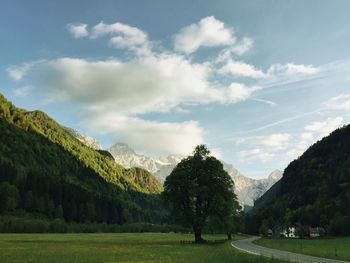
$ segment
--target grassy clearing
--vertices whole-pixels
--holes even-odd
[[[229,242],[221,244],[207,244],[203,245],[185,244],[180,244],[179,240],[193,240],[192,235],[178,234],[168,234],[146,233],[144,234],[0,234],[0,262],[22,263],[27,262],[43,263],[60,262],[88,263],[93,262],[106,262],[110,263],[115,262],[158,262],[162,263],[175,262],[189,262],[193,263],[206,262],[231,262],[248,263],[283,262],[241,253],[231,247]],[[206,236],[207,239],[221,239],[225,237],[214,235],[212,236]],[[237,239],[243,237],[234,237]]]
[[[343,238],[321,239],[303,240],[305,239],[274,239],[266,238],[258,240],[255,243],[263,246],[292,252],[311,255],[321,257],[328,258],[345,260],[350,262],[350,237]]]

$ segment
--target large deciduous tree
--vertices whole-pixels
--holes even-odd
[[[201,243],[205,241],[202,238],[202,231],[206,223],[210,217],[219,217],[225,222],[232,214],[236,197],[234,193],[234,183],[228,174],[223,168],[223,164],[213,156],[210,156],[210,152],[205,145],[198,145],[195,149],[192,155],[184,159],[180,162],[166,179],[164,186],[163,198],[177,220],[186,225],[190,225],[193,229],[195,236],[195,243]]]

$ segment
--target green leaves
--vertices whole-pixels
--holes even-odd
[[[236,197],[234,193],[234,185],[232,180],[223,167],[222,163],[215,158],[209,155],[210,151],[203,145],[199,145],[195,149],[192,156],[190,156],[180,162],[166,179],[164,186],[164,191],[162,195],[166,203],[171,209],[175,217],[182,223],[187,224],[192,226],[195,232],[197,231],[201,232],[209,217],[213,216],[221,217],[223,221],[232,214]]]

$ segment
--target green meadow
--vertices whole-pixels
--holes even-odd
[[[307,239],[277,239],[265,238],[255,241],[256,244],[267,247],[298,253],[327,258],[338,259],[348,261],[350,261],[350,237],[345,237],[343,238],[315,239],[305,240]]]
[[[22,263],[26,262],[45,263],[51,263],[55,262],[66,263],[115,262],[158,262],[162,263],[171,262],[189,262],[193,263],[200,262],[233,262],[246,263],[283,262],[255,256],[242,253],[234,249],[229,242],[218,244],[205,244],[201,245],[191,244],[181,244],[180,240],[192,240],[194,236],[185,234],[172,234],[142,233],[140,234],[0,234],[0,262]],[[218,235],[212,235],[204,237],[207,239],[222,239],[226,237]],[[235,239],[242,238],[236,236]]]

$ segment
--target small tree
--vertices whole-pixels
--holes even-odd
[[[203,145],[199,145],[195,149],[192,156],[187,157],[180,162],[166,179],[164,186],[164,191],[162,195],[166,203],[171,210],[175,218],[180,222],[186,225],[190,225],[193,229],[195,236],[195,243],[201,243],[205,241],[202,238],[202,231],[209,217],[219,217],[225,222],[232,214],[233,205],[236,197],[234,193],[234,184],[228,173],[224,170],[221,162],[215,158],[209,155],[210,151]]]

